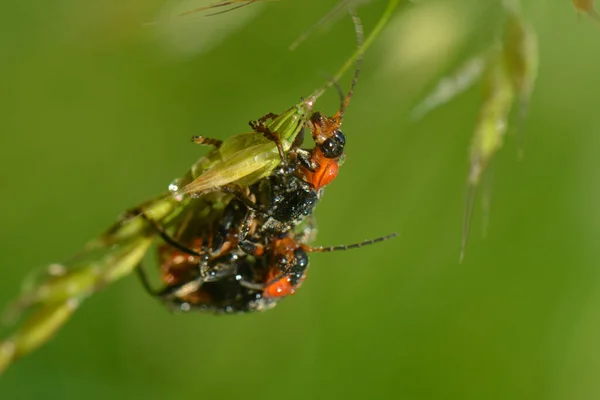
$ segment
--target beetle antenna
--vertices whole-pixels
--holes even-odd
[[[373,239],[365,240],[365,241],[348,245],[331,246],[309,247],[308,246],[304,249],[308,252],[324,252],[343,251],[347,250],[361,247],[373,244],[391,239],[399,235],[396,232],[389,235]]]
[[[355,86],[358,80],[360,72],[360,66],[363,59],[364,53],[360,53],[360,54],[356,61],[356,66],[353,79],[351,85],[350,89],[343,102],[339,112],[339,118],[341,122],[344,112],[347,107],[350,100],[353,95]],[[360,19],[353,10],[350,11],[355,28],[357,47],[359,48],[363,45],[364,33],[363,27],[362,23]]]

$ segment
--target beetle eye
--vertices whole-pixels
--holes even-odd
[[[322,152],[325,158],[336,158],[342,155],[344,151],[345,137],[341,131],[337,130],[332,138],[329,138],[323,142],[320,146]]]
[[[300,248],[299,248],[294,251],[295,265],[296,267],[298,272],[304,272],[308,265],[308,256],[304,250]]]
[[[345,136],[342,131],[338,129],[339,130],[336,130],[333,136],[341,145],[342,147],[345,146],[346,142]]]

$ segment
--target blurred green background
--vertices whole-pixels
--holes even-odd
[[[494,165],[493,200],[487,237],[483,238],[481,209],[477,207],[465,262],[458,264],[469,143],[482,97],[478,86],[415,123],[409,112],[443,75],[491,43],[500,17],[497,1],[434,0],[404,4],[365,58],[359,83],[346,115],[347,162],[318,207],[319,245],[344,244],[399,231],[399,239],[357,250],[312,256],[309,278],[298,293],[264,314],[218,317],[206,314],[173,315],[143,291],[134,276],[123,280],[88,300],[52,342],[8,369],[0,379],[0,399],[244,398],[249,399],[361,398],[452,399],[600,399],[600,330],[599,217],[600,192],[593,178],[600,168],[598,107],[600,30],[587,17],[578,22],[569,1],[524,1],[524,13],[539,33],[541,70],[525,125],[525,158],[518,162],[516,138],[509,136]],[[336,1],[286,0],[253,5],[219,17],[168,18],[160,0],[22,1],[3,4],[0,75],[0,184],[2,188],[0,244],[0,306],[9,303],[30,271],[69,257],[113,222],[120,212],[161,191],[207,150],[188,142],[193,133],[219,138],[248,130],[247,122],[269,112],[280,112],[322,85],[356,47],[350,19],[343,17],[316,32],[294,53],[286,47],[333,6]],[[368,33],[386,5],[378,0],[358,9]],[[338,98],[333,90],[320,100],[317,108],[330,115],[337,109]],[[195,7],[189,3],[174,3],[183,10]]]

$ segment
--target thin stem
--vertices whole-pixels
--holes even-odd
[[[353,54],[342,66],[328,83],[319,89],[311,96],[315,99],[319,97],[337,81],[339,81],[346,72],[371,45],[378,36],[389,20],[394,11],[399,4],[400,0],[390,0],[386,9],[376,25],[365,41],[357,48]]]

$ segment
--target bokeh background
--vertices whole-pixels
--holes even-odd
[[[477,206],[465,262],[458,264],[469,143],[482,99],[479,85],[416,122],[409,113],[438,80],[470,56],[491,45],[500,18],[498,1],[428,0],[404,4],[366,56],[354,98],[346,114],[347,162],[318,207],[319,245],[350,243],[398,231],[400,236],[392,241],[347,252],[312,255],[310,274],[302,290],[267,313],[241,316],[173,315],[143,291],[134,276],[126,278],[87,301],[52,342],[8,369],[0,379],[0,399],[130,399],[225,398],[266,399],[347,398],[458,399],[600,399],[600,275],[597,270],[600,260],[600,193],[596,180],[599,169],[600,30],[590,18],[577,19],[569,1],[523,1],[523,12],[539,34],[540,72],[525,125],[525,159],[518,161],[516,137],[509,136],[494,165],[493,197],[488,232],[483,238],[481,209]],[[220,138],[247,130],[247,122],[269,112],[281,112],[325,82],[356,47],[350,18],[341,17],[318,30],[293,53],[286,47],[331,8],[336,1],[286,0],[257,4],[220,16],[168,17],[203,3],[125,0],[39,2],[26,0],[3,4],[0,73],[0,222],[0,306],[18,294],[23,277],[37,268],[68,258],[113,222],[120,212],[161,191],[207,150],[188,142],[193,133]],[[358,9],[368,33],[385,7],[384,1],[375,1]],[[337,109],[338,99],[333,90],[320,100],[317,108],[330,115]],[[349,86],[349,73],[341,84]]]

